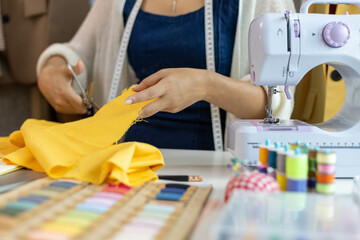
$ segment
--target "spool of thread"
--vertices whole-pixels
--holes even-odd
[[[317,164],[317,170],[319,173],[326,174],[334,174],[335,172],[335,165],[333,164]]]
[[[311,171],[316,172],[316,159],[314,158],[309,158],[308,164],[309,166],[309,172]]]
[[[335,177],[334,174],[327,174],[317,173],[316,176],[316,181],[319,183],[329,184],[333,184],[334,182]]]
[[[300,151],[301,153],[308,154],[309,150],[309,145],[307,143],[303,143],[299,145]]]
[[[318,193],[327,194],[333,194],[334,192],[334,188],[335,190],[334,184],[329,184],[321,183],[317,182],[316,185],[316,190]]]
[[[316,178],[308,178],[308,190],[315,190],[316,188],[316,182],[317,184]]]
[[[276,169],[277,168],[276,163],[277,153],[279,149],[280,145],[278,142],[275,142],[274,147],[269,147],[268,152],[268,167],[270,167],[274,169]]]
[[[286,158],[289,153],[290,155],[290,145],[286,145],[284,148],[277,151],[276,164],[276,169],[278,173],[283,173],[284,176],[286,172]]]
[[[286,174],[287,178],[296,179],[307,179],[308,173],[308,158],[306,154],[304,154],[300,153],[300,149],[296,147],[295,152],[295,154],[289,154],[286,158]]]
[[[259,159],[260,163],[264,166],[268,164],[268,150],[270,146],[270,142],[271,143],[269,139],[267,139],[265,143],[265,145],[260,145],[259,148]]]
[[[316,172],[314,171],[309,171],[308,174],[308,178],[311,178],[316,179]]]
[[[307,192],[307,179],[295,179],[287,178],[286,190],[288,191],[295,192]]]
[[[319,151],[316,156],[317,164],[336,164],[336,154],[332,152],[330,152],[326,150],[322,151]]]
[[[258,166],[258,171],[261,173],[263,173],[267,174],[267,166],[261,166],[263,165],[259,166],[261,165]]]
[[[284,173],[278,172],[277,171],[276,178],[276,179],[279,185],[281,191],[286,191],[286,185],[287,181],[286,176]]]
[[[319,149],[316,145],[315,147],[309,149],[308,155],[309,159],[316,159],[317,153]]]
[[[296,141],[295,143],[290,144],[290,148],[291,150],[295,150],[296,148],[300,146],[301,142],[300,141]]]

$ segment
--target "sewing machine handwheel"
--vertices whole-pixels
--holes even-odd
[[[342,22],[330,22],[324,27],[323,32],[323,38],[326,44],[331,47],[333,48],[337,48],[342,47],[347,43],[350,37],[350,29],[346,23]]]

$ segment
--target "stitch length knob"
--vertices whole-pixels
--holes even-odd
[[[350,29],[347,24],[346,24],[342,22],[330,22],[324,27],[323,32],[323,38],[326,44],[331,47],[334,48],[339,48],[344,46],[348,41],[350,37]]]

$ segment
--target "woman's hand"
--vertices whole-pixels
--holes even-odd
[[[49,59],[44,67],[41,71],[38,78],[38,85],[40,90],[45,97],[55,110],[60,113],[73,114],[82,114],[86,113],[87,109],[83,102],[82,98],[76,93],[72,87],[72,75],[70,71],[67,66],[65,59],[58,56],[54,56]],[[80,74],[84,69],[84,65],[82,61],[78,61],[77,65],[73,68],[76,74]]]
[[[144,118],[149,117],[160,111],[175,113],[180,111],[198,101],[203,100],[206,93],[206,80],[210,77],[209,72],[205,70],[186,68],[174,68],[170,69],[163,69],[144,79],[140,84],[132,89],[137,92],[128,98],[125,102],[125,104],[131,104],[158,98],[155,101],[150,103],[143,108],[140,118]]]

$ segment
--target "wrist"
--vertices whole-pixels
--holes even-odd
[[[206,70],[205,71],[205,75],[204,79],[205,79],[203,86],[204,92],[203,100],[212,103],[213,99],[215,98],[216,90],[215,91],[218,80],[218,74],[212,71]]]
[[[44,65],[43,69],[44,68],[48,68],[48,67],[52,68],[56,68],[62,66],[62,65],[66,65],[67,62],[66,59],[61,56],[53,56],[49,58]]]

